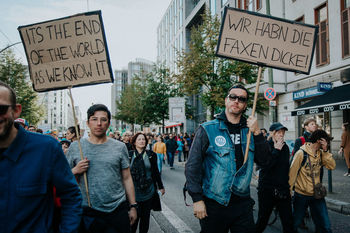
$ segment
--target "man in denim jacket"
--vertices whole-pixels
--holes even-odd
[[[242,115],[247,107],[248,93],[244,86],[240,85],[231,87],[225,100],[225,105],[226,109],[214,120],[202,124],[198,129],[190,151],[190,153],[185,172],[188,191],[193,200],[194,216],[200,220],[201,229],[203,233],[210,232],[220,233],[229,231],[242,233],[255,231],[253,212],[254,201],[250,197],[250,183],[252,175],[254,161],[259,164],[263,164],[267,160],[268,152],[268,145],[258,126],[256,118],[250,116],[247,121]],[[246,149],[248,130],[252,131],[247,161],[244,164],[244,154]]]

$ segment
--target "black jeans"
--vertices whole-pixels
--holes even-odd
[[[226,233],[230,231],[232,233],[255,233],[255,227],[253,213],[254,200],[249,197],[247,198],[242,198],[235,196],[229,202],[228,207],[220,204],[214,200],[207,198],[204,200],[208,217],[200,220],[201,230],[202,233]]]
[[[283,233],[294,233],[293,226],[292,204],[290,195],[288,190],[283,190],[283,194],[287,195],[283,199],[276,196],[274,189],[260,189],[258,192],[259,209],[258,213],[258,217],[256,225],[256,233],[262,233],[265,229],[267,225],[270,216],[274,207],[276,207],[278,211],[281,221],[283,228]]]
[[[84,208],[83,217],[85,215],[89,217],[93,217],[94,219],[89,228],[86,232],[91,233],[130,233],[130,222],[128,213],[129,209],[128,203],[125,201],[118,206],[115,210],[109,213],[106,213],[94,210],[90,208],[85,210]]]
[[[132,225],[131,230],[132,233],[135,233],[137,229],[138,224],[139,222],[139,233],[147,233],[149,229],[150,218],[150,214],[152,206],[152,197],[151,199],[144,201],[138,201],[137,218],[134,224]]]
[[[184,157],[184,161],[188,160],[189,151],[183,151]]]

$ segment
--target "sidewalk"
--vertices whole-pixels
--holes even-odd
[[[350,188],[350,177],[344,177],[343,174],[347,171],[347,167],[345,163],[344,159],[336,159],[336,168],[332,172],[332,192],[329,192],[328,183],[329,177],[328,170],[324,168],[323,184],[327,187],[328,193],[326,199],[327,204],[328,208],[332,210],[340,213],[350,215],[350,194],[349,196]]]

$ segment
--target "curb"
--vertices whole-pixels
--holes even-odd
[[[346,215],[350,215],[350,203],[345,202],[325,197],[325,199],[327,206],[329,209],[342,214]]]
[[[346,215],[350,215],[350,203],[337,200],[326,197],[325,198],[326,204],[328,208],[329,209],[338,213]],[[251,186],[257,187],[257,185],[258,181],[252,177]]]

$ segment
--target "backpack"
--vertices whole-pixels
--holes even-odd
[[[302,136],[298,138],[301,140],[301,145],[304,145],[306,141],[304,136]],[[294,147],[292,151],[292,155],[293,157],[296,152],[295,150],[294,152]]]

